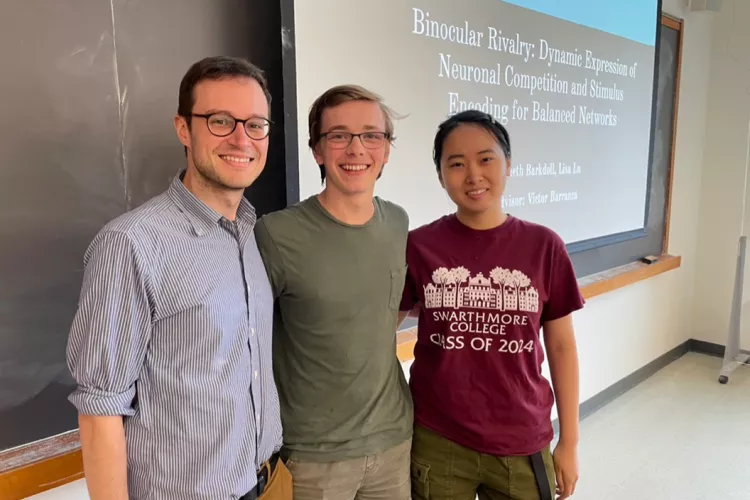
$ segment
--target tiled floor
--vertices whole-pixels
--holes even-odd
[[[580,466],[581,477],[574,500],[750,500],[750,367],[740,367],[727,385],[719,385],[717,380],[721,359],[695,354],[688,354],[584,421],[581,427]],[[33,497],[37,500],[87,500],[84,483],[79,482]]]
[[[721,359],[690,353],[585,420],[581,427],[580,464],[581,476],[575,500],[750,500],[750,367],[742,366],[734,374],[726,386],[717,382]]]

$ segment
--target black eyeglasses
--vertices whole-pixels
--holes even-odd
[[[390,138],[390,134],[383,132],[366,132],[357,134],[339,131],[334,131],[321,134],[322,137],[326,138],[328,144],[335,149],[345,149],[350,145],[354,137],[359,137],[363,146],[369,149],[375,149],[381,147],[384,143],[386,139]]]
[[[204,114],[191,114],[190,116],[195,117],[206,118],[208,129],[214,135],[220,137],[226,137],[233,133],[236,127],[237,123],[243,124],[246,133],[251,139],[260,140],[266,138],[269,134],[272,121],[261,117],[254,117],[243,120],[235,118],[227,113],[215,113],[210,115]]]

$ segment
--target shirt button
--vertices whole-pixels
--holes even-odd
[[[251,335],[254,336],[255,334],[255,329],[253,328],[251,328]]]
[[[254,373],[254,376],[256,380],[258,377],[258,372],[257,369]]]

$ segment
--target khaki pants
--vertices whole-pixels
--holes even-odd
[[[479,500],[540,500],[540,495],[530,458],[522,456],[500,457],[483,454],[461,446],[431,431],[419,426],[415,426],[413,442],[411,474],[414,500],[474,500],[478,495]],[[542,453],[544,467],[553,497],[555,490],[555,476],[553,460],[548,446]]]
[[[293,478],[294,500],[411,500],[410,469],[411,439],[380,454],[337,462],[327,463],[300,461],[290,458],[286,463]]]

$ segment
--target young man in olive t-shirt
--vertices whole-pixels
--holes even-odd
[[[294,478],[294,500],[374,498],[410,499],[410,458],[413,412],[408,385],[396,355],[396,330],[406,271],[405,251],[408,232],[408,216],[401,207],[373,196],[375,184],[388,158],[393,132],[391,113],[378,96],[356,85],[331,88],[314,102],[309,115],[310,144],[326,185],[322,192],[285,209],[262,218],[256,226],[257,239],[277,301],[274,334],[274,368],[280,399],[287,464]]]

